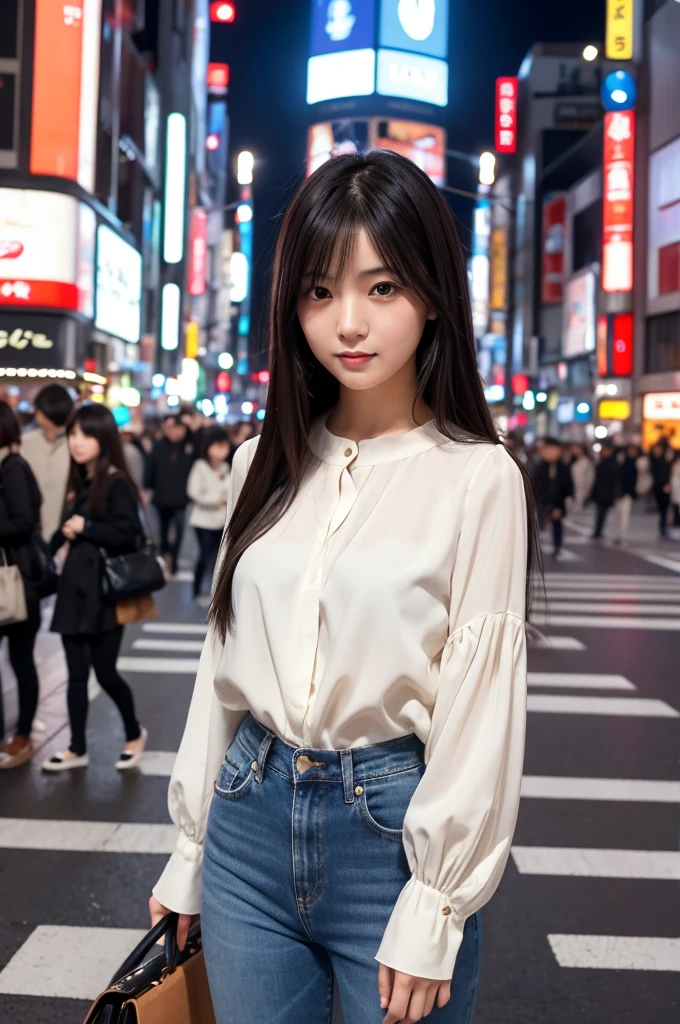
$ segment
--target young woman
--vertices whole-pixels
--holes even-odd
[[[127,471],[117,425],[110,411],[102,405],[91,403],[77,407],[67,423],[67,431],[71,460],[71,477],[67,511],[61,527],[52,540],[52,549],[56,552],[68,542],[68,550],[60,579],[51,629],[61,634],[69,672],[68,708],[71,731],[70,749],[42,763],[45,771],[55,772],[88,766],[89,760],[86,745],[86,722],[88,710],[88,677],[92,666],[102,688],[115,703],[123,720],[127,743],[115,766],[121,771],[137,765],[146,742],[147,732],[138,724],[131,689],[115,668],[124,629],[117,622],[115,605],[105,602],[102,591],[103,551],[111,555],[128,553],[136,549],[143,537],[136,489]]]
[[[230,446],[227,431],[218,425],[204,429],[201,440],[200,456],[192,467],[187,484],[187,493],[193,504],[189,523],[195,530],[199,547],[199,554],[195,568],[193,592],[196,599],[201,592],[201,586],[207,569],[212,570],[216,561],[226,517],[227,491],[230,467],[227,461]]]
[[[0,401],[0,549],[3,553],[2,564],[17,564],[23,577],[27,614],[25,621],[0,626],[0,637],[8,637],[9,659],[17,680],[19,703],[19,717],[14,733],[0,745],[0,769],[15,768],[29,760],[34,754],[31,733],[39,696],[39,683],[34,660],[34,646],[40,623],[40,601],[33,582],[31,540],[40,530],[41,495],[34,474],[26,461],[19,453],[21,439],[19,422],[12,408],[5,401]],[[0,684],[0,740],[5,733],[1,688]]]
[[[169,806],[180,831],[177,847],[149,902],[154,921],[169,908],[180,913],[179,942],[198,911],[217,1024],[327,1024],[335,975],[345,1024],[431,1020],[445,1024],[470,1022],[479,964],[479,911],[495,891],[508,858],[520,797],[526,707],[525,594],[531,560],[538,550],[530,487],[494,429],[477,370],[465,262],[451,215],[437,188],[413,163],[389,152],[333,157],[305,182],[287,210],[277,247],[271,303],[271,376],[263,434],[240,447],[233,464],[226,546],[213,598],[209,628],[186,728],[170,784]]]

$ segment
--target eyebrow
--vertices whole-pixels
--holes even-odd
[[[357,277],[362,278],[379,274],[384,273],[397,277],[397,272],[386,266],[378,266],[376,267],[360,271]],[[315,278],[316,274],[313,272],[307,272],[304,276],[305,280]],[[319,278],[319,280],[337,280],[329,276]]]

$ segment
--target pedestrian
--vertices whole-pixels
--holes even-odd
[[[498,885],[509,853],[520,798],[526,701],[525,587],[538,546],[530,482],[497,435],[477,368],[465,261],[448,206],[428,176],[407,159],[388,151],[328,160],[302,185],[283,219],[273,268],[270,391],[263,432],[237,449],[230,480],[228,542],[216,577],[208,631],[186,728],[170,784],[169,805],[181,836],[149,904],[155,921],[170,908],[180,913],[179,945],[198,911],[216,1024],[327,1024],[335,975],[347,1024],[431,1020],[444,1024],[469,1022],[478,972],[479,912]]]
[[[189,497],[193,503],[189,524],[195,529],[199,549],[199,553],[195,568],[193,590],[194,598],[199,597],[206,570],[213,570],[217,557],[226,517],[227,492],[230,469],[227,459],[229,444],[227,430],[216,425],[204,429],[202,433],[202,445],[200,456],[191,469],[187,488]]]
[[[129,474],[140,494],[144,488],[145,466],[145,458],[143,449],[137,442],[136,432],[130,425],[120,429],[121,440],[125,462]]]
[[[673,508],[673,524],[675,528],[680,527],[680,451],[676,451],[671,469],[670,484],[671,490],[670,495]]]
[[[65,499],[70,467],[70,456],[65,430],[65,425],[73,407],[73,400],[65,387],[55,383],[44,386],[34,398],[36,428],[26,431],[22,439],[22,456],[30,466],[42,495],[41,524],[42,535],[48,543],[60,525]]]
[[[188,477],[194,460],[193,444],[187,427],[179,415],[169,415],[164,418],[162,425],[163,436],[157,440],[147,461],[145,485],[147,489],[153,492],[152,501],[159,517],[161,554],[167,559],[169,571],[174,575],[177,571],[179,553],[183,538],[186,509],[188,503],[187,488]]]
[[[55,552],[67,544],[68,548],[59,582],[51,629],[62,636],[69,676],[67,700],[71,737],[70,748],[45,761],[42,766],[44,771],[57,772],[88,766],[86,726],[88,710],[88,678],[92,666],[99,684],[116,705],[124,723],[126,744],[115,766],[120,770],[132,768],[138,763],[146,743],[147,732],[137,721],[132,691],[116,667],[123,631],[117,620],[115,605],[105,601],[102,588],[103,556],[125,554],[138,549],[144,537],[139,515],[138,495],[125,464],[118,428],[111,412],[101,404],[85,403],[74,410],[66,426],[71,458],[69,497],[63,523],[51,543]]]
[[[561,442],[553,437],[542,438],[540,461],[534,471],[533,478],[537,503],[539,523],[545,530],[550,522],[552,532],[553,558],[558,559],[562,548],[563,540],[563,525],[567,510],[567,500],[575,491],[570,468],[563,460],[563,447]]]
[[[8,403],[0,400],[0,546],[3,564],[15,564],[20,568],[26,603],[27,619],[0,626],[0,637],[7,637],[10,663],[16,677],[19,702],[19,717],[14,731],[0,746],[0,769],[14,768],[30,760],[35,751],[31,736],[39,695],[39,682],[34,659],[35,640],[40,626],[40,600],[35,584],[32,541],[40,529],[41,495],[32,470],[20,453],[20,427],[17,417]],[[5,735],[2,689],[0,681],[0,741]]]
[[[571,450],[573,459],[570,466],[573,483],[573,502],[575,510],[582,511],[592,491],[595,475],[593,461],[589,456],[586,446],[582,444],[573,444]]]
[[[671,499],[671,466],[673,459],[673,451],[665,440],[656,442],[650,451],[650,471],[652,478],[652,490],[659,517],[659,534],[661,538],[667,537],[667,526],[668,512]]]
[[[591,498],[596,506],[596,516],[592,539],[601,539],[608,513],[610,509],[621,494],[621,477],[620,468],[616,459],[614,445],[606,439],[602,444],[599,459],[595,469],[595,476]]]
[[[621,495],[617,503],[620,518],[619,535],[616,542],[625,546],[628,544],[630,520],[633,504],[638,492],[638,461],[640,453],[636,444],[630,444],[626,447],[621,464],[620,480],[621,484]]]
[[[230,449],[228,460],[231,467],[235,453],[241,445],[254,436],[254,429],[252,423],[248,420],[241,420],[230,428],[229,433]]]

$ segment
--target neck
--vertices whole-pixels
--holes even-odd
[[[433,412],[420,397],[414,408],[414,400],[416,396],[417,382],[414,358],[388,380],[370,389],[360,390],[340,386],[339,401],[331,411],[326,422],[327,430],[348,439],[358,441],[387,434],[405,432],[422,425],[434,416]]]
[[[62,427],[59,427],[51,423],[47,423],[41,427],[44,437],[48,442],[52,443],[64,434],[66,428]]]
[[[97,462],[96,458],[85,463],[85,469],[88,477],[93,478],[96,470]]]
[[[209,458],[208,459],[209,464],[213,470],[217,470],[222,464],[223,460],[220,459],[216,460]]]

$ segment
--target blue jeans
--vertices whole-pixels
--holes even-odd
[[[392,909],[410,874],[402,842],[403,817],[424,770],[423,745],[414,735],[349,751],[314,750],[287,745],[248,715],[240,726],[221,767],[209,813],[202,878],[202,936],[217,1024],[330,1024],[333,1008],[333,981],[335,977],[345,1024],[380,1024],[386,1013],[380,1006],[376,955]],[[470,1024],[479,967],[479,914],[468,918],[454,972],[449,1003],[425,1018],[433,1024]],[[319,764],[309,767],[298,761],[302,755]]]

